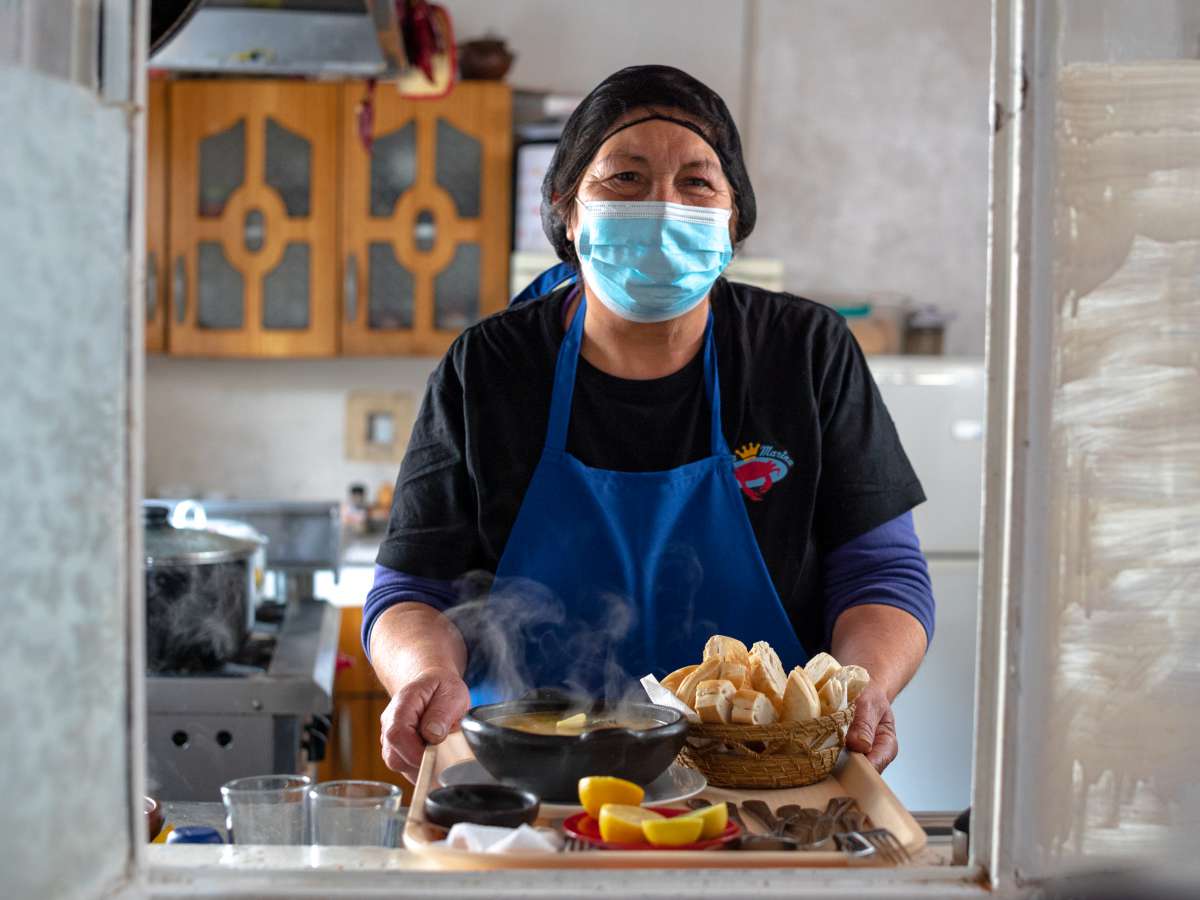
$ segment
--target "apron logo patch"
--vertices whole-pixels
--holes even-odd
[[[794,462],[786,450],[754,442],[749,442],[735,450],[734,473],[742,492],[753,501],[758,502],[772,487],[786,476]]]

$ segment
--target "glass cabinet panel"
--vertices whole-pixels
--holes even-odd
[[[479,316],[480,264],[481,260],[480,247],[477,243],[464,243],[459,245],[449,266],[436,276],[434,283],[434,309],[435,327],[441,330],[460,330],[476,322]]]
[[[453,198],[459,215],[468,218],[479,217],[481,204],[482,151],[480,142],[439,118],[437,125],[436,181]]]
[[[198,215],[202,217],[219,217],[233,192],[243,184],[245,171],[245,119],[239,119],[234,125],[224,131],[206,137],[199,142],[198,165]]]
[[[197,326],[204,329],[234,329],[242,327],[244,312],[244,287],[242,274],[230,264],[220,243],[207,241],[198,243],[197,295]]]
[[[373,242],[369,245],[368,268],[368,326],[373,329],[386,329],[409,328],[413,327],[413,275],[397,260],[392,244],[384,242]]]
[[[410,122],[403,127],[375,140],[370,163],[370,216],[380,218],[390,217],[400,196],[414,184],[416,173],[416,138],[415,123]]]
[[[304,329],[309,327],[310,301],[309,296],[310,249],[308,243],[290,242],[286,247],[278,265],[263,277],[263,327],[269,329]]]
[[[280,125],[273,118],[267,117],[265,128],[264,182],[280,195],[290,218],[309,217],[311,204],[311,145],[308,140]]]

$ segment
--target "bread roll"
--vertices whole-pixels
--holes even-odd
[[[666,676],[660,681],[660,685],[668,690],[675,692],[685,677],[697,669],[699,666],[694,664],[680,668]]]
[[[751,649],[750,687],[766,695],[779,712],[782,704],[787,682],[787,677],[777,654],[767,642],[756,642]]]
[[[834,676],[827,680],[824,685],[818,692],[821,708],[821,715],[829,715],[847,707],[846,691],[846,684]]]
[[[777,715],[774,707],[765,695],[753,690],[745,689],[736,692],[733,696],[731,719],[734,724],[760,725],[771,724],[777,721]]]
[[[683,679],[675,693],[678,699],[694,709],[696,690],[697,686],[703,681],[717,678],[722,663],[717,657],[705,660],[701,663]]]
[[[821,712],[821,703],[817,692],[803,668],[797,666],[790,672],[787,682],[782,704],[781,716],[782,722],[802,722],[819,716]]]
[[[821,652],[812,657],[804,667],[806,673],[809,677],[814,687],[819,691],[824,685],[841,667],[837,660],[827,653]]]
[[[855,702],[864,687],[869,684],[870,678],[866,669],[856,665],[848,665],[841,668],[834,677],[845,686],[847,704]]]
[[[737,689],[727,680],[715,679],[701,682],[696,689],[694,708],[703,722],[720,723],[730,723],[732,701]]]
[[[741,664],[749,670],[750,662],[749,653],[746,647],[741,641],[734,638],[721,635],[713,635],[706,643],[703,654],[703,659],[717,658],[726,661]]]
[[[720,669],[720,678],[730,681],[737,690],[752,687],[749,668],[741,663],[723,660]]]

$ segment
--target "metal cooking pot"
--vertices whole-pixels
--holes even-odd
[[[236,538],[202,529],[175,528],[169,523],[170,507],[148,503],[143,505],[144,521],[147,664],[148,672],[176,671],[181,672],[204,671],[217,668],[240,650],[252,622],[255,591],[255,573],[252,559],[260,546],[257,541]]]

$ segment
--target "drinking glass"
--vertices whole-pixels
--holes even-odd
[[[343,845],[395,847],[399,826],[398,813],[402,797],[400,789],[390,783],[362,780],[341,780],[321,783],[311,788],[308,793],[313,845]]]
[[[312,782],[310,777],[298,775],[245,776],[222,785],[221,793],[226,812],[226,825],[230,843],[245,844],[299,845],[307,843],[305,795]]]

